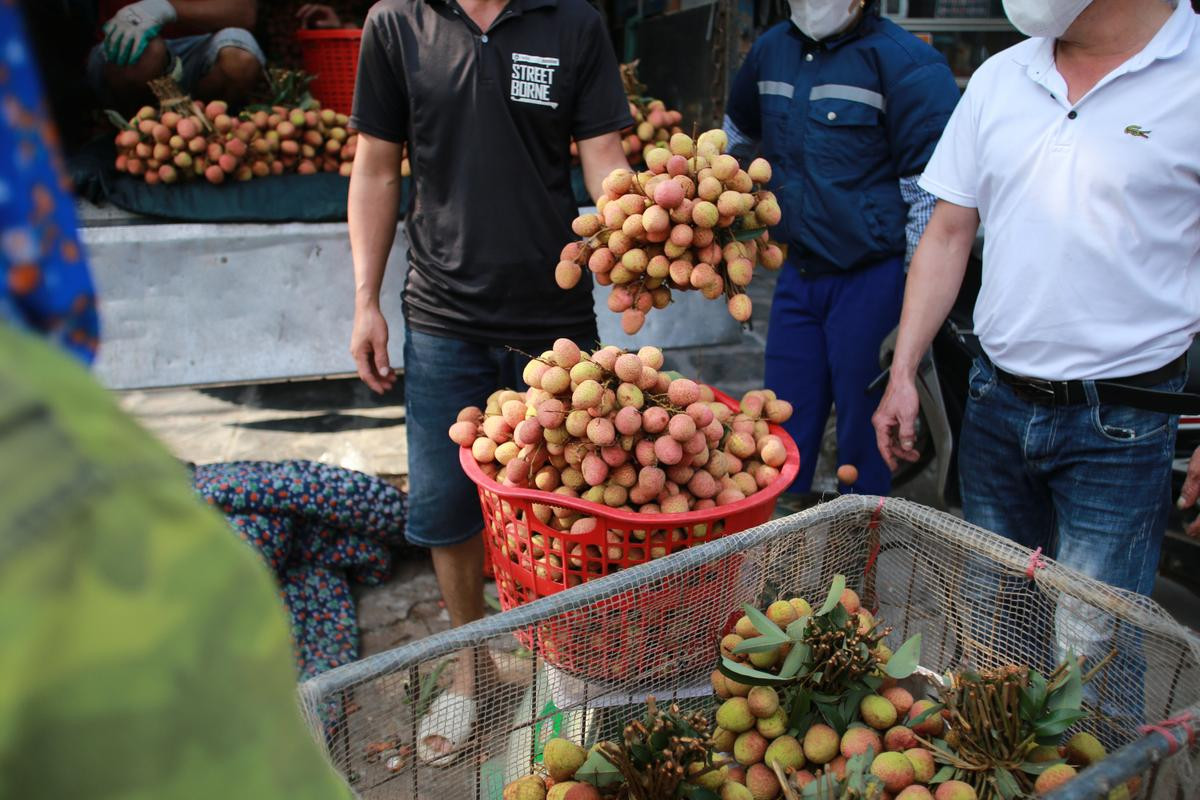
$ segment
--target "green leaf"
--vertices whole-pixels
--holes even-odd
[[[759,228],[744,228],[735,232],[733,238],[737,241],[746,241],[754,239],[762,235],[762,234],[766,229],[764,226]]]
[[[635,743],[629,746],[630,752],[633,756],[635,761],[641,766],[645,766],[651,762],[653,758],[653,753],[645,744]]]
[[[1031,687],[1021,688],[1019,701],[1021,714],[1024,720],[1029,720],[1036,719],[1041,716],[1044,700],[1044,696],[1039,692]]]
[[[885,671],[888,676],[898,679],[902,679],[911,675],[916,669],[920,658],[921,634],[917,633],[901,645],[899,649],[895,651],[885,666]]]
[[[953,779],[956,772],[956,768],[950,765],[945,765],[929,780],[930,785],[942,783]]]
[[[1050,692],[1046,702],[1046,708],[1051,711],[1066,709],[1077,710],[1081,708],[1082,702],[1082,680],[1078,663],[1071,657],[1067,671],[1067,677],[1055,689]]]
[[[849,690],[845,693],[840,704],[840,708],[843,718],[847,720],[847,724],[855,719],[858,714],[858,710],[863,698],[871,693],[869,688],[865,687],[860,687]],[[839,734],[845,732],[839,730]]]
[[[802,725],[806,717],[811,716],[812,702],[811,691],[804,688],[797,688],[790,691],[787,700],[789,711],[789,727],[798,729],[803,728],[807,731],[807,726]]]
[[[807,644],[799,643],[793,645],[780,668],[779,675],[780,678],[793,678],[797,676],[801,669],[807,666],[811,655],[809,646]]]
[[[1032,775],[1039,775],[1051,766],[1066,763],[1065,759],[1056,759],[1051,761],[1041,762],[1023,762],[1019,767],[1022,772]]]
[[[861,678],[863,683],[867,685],[873,692],[877,692],[883,681],[883,679],[875,675],[867,675]]]
[[[575,779],[586,782],[600,789],[615,784],[621,783],[623,778],[619,770],[598,751],[592,750],[588,755],[584,763],[575,773]]]
[[[686,782],[680,784],[678,790],[679,796],[693,800],[720,800],[720,797],[707,788]]]
[[[1014,777],[1006,768],[1000,767],[996,767],[993,771],[993,775],[997,791],[1007,800],[1012,800],[1023,795],[1021,788]]]
[[[773,636],[779,638],[781,643],[788,640],[787,634],[782,630],[761,611],[748,603],[742,606],[746,614],[751,620],[759,634],[763,636]]]
[[[833,579],[829,592],[826,599],[819,610],[815,614],[815,616],[823,616],[829,613],[834,607],[838,605],[842,594],[845,591],[846,579],[842,574],[836,574]]]
[[[110,109],[105,109],[104,114],[110,123],[120,130],[136,130],[118,111]]]
[[[844,715],[839,703],[827,703],[817,702],[816,705],[821,715],[827,722],[840,736],[844,733],[853,717],[848,718]]]
[[[787,626],[786,631],[787,636],[792,640],[798,642],[803,640],[812,616],[806,615],[794,621]]]
[[[805,800],[834,800],[841,797],[841,783],[831,775],[825,775],[806,785],[801,791],[801,797]]]
[[[660,751],[668,747],[670,743],[670,738],[665,731],[659,731],[651,734],[649,741],[649,745],[653,751]]]
[[[737,653],[749,653],[762,652],[776,649],[781,645],[790,641],[785,634],[780,638],[770,634],[759,636],[744,640],[735,646],[732,652]]]
[[[825,623],[825,630],[833,630],[842,628],[850,618],[849,612],[838,602],[829,613],[822,618]]]
[[[910,728],[916,727],[934,714],[939,714],[945,708],[944,704],[936,703],[906,724]]]
[[[786,685],[791,679],[782,678],[776,675],[758,670],[727,658],[723,658],[718,667],[722,674],[739,682],[749,685],[775,686]]]
[[[438,663],[432,671],[421,679],[419,686],[419,691],[416,708],[414,713],[418,716],[424,716],[431,703],[433,692],[438,686],[441,675],[450,664],[454,662],[454,657],[447,657]]]
[[[1081,710],[1064,708],[1051,712],[1034,724],[1034,734],[1039,740],[1058,737],[1076,722],[1086,717],[1087,713]]]

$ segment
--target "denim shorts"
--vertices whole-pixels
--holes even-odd
[[[183,72],[182,89],[191,92],[198,81],[212,69],[221,50],[228,47],[238,48],[255,56],[261,64],[266,64],[266,57],[251,32],[240,28],[225,28],[214,33],[163,39],[168,51],[181,60]],[[103,44],[99,44],[90,51],[87,67],[88,84],[104,98],[106,93],[103,77],[103,68],[107,62]]]
[[[486,344],[431,334],[406,327],[404,347],[404,385],[409,483],[409,503],[405,537],[411,544],[429,547],[445,547],[465,542],[482,531],[483,521],[477,489],[459,465],[459,447],[448,438],[448,431],[462,408],[472,405],[483,407],[488,396],[499,388],[527,389],[521,375],[529,358],[500,344]],[[526,352],[538,354],[550,348],[552,340],[538,345],[521,346]],[[589,347],[597,340],[594,333],[576,342]]]

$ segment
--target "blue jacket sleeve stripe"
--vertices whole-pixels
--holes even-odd
[[[789,99],[793,98],[794,92],[794,87],[792,84],[780,81],[760,81],[757,83],[759,95],[775,95],[784,97]]]

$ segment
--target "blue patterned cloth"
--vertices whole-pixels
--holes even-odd
[[[905,232],[906,238],[905,266],[910,263],[922,235],[931,217],[937,198],[918,186],[919,175],[901,178],[899,182],[901,195],[908,208]]]
[[[0,220],[0,320],[42,334],[90,365],[98,346],[99,328],[94,289],[84,253],[77,235],[74,206],[58,147],[58,133],[47,113],[33,55],[26,42],[23,21],[14,2],[0,2]]]
[[[358,633],[356,611],[350,582],[376,586],[391,575],[393,549],[402,546],[407,506],[407,495],[384,481],[362,473],[309,461],[219,463],[194,468],[195,492],[225,515],[239,536],[256,549],[275,574],[290,615],[299,673],[302,679],[358,659]]]

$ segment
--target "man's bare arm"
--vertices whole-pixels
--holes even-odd
[[[375,392],[381,393],[391,388],[395,381],[395,374],[391,370],[387,352],[388,327],[380,309],[380,291],[396,228],[400,195],[402,145],[369,136],[359,132],[348,197],[348,225],[353,257],[355,288],[355,318],[351,347],[361,379]]]
[[[629,164],[621,145],[620,133],[613,132],[577,142],[585,183],[593,200],[597,200],[604,193],[601,185],[604,179],[615,169],[629,169]]]
[[[952,307],[960,289],[979,224],[978,210],[939,200],[913,257],[908,275],[897,343],[886,392],[872,420],[877,434],[877,444],[884,459],[893,470],[899,460],[914,461],[920,456],[913,448],[915,420],[919,409],[914,377],[921,360]]]

